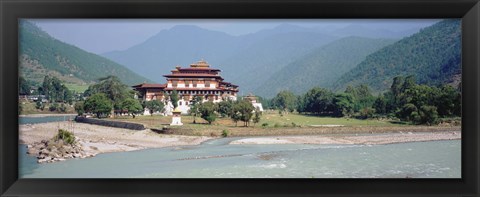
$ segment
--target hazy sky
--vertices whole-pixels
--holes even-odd
[[[87,51],[99,54],[116,50],[123,50],[135,45],[141,43],[162,30],[171,28],[176,25],[195,25],[206,29],[220,31],[235,36],[253,33],[265,29],[270,29],[284,23],[305,27],[318,27],[339,28],[354,24],[366,25],[378,29],[387,29],[391,31],[404,31],[412,28],[425,27],[439,21],[438,19],[400,19],[390,20],[344,19],[292,19],[288,20],[282,19],[274,19],[264,20],[252,19],[248,20],[242,19],[181,19],[36,19],[30,20],[54,37],[64,42],[74,45]]]

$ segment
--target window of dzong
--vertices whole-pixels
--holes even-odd
[[[189,81],[185,81],[185,87],[189,87]]]
[[[177,83],[179,82],[176,81],[172,81],[172,85],[173,87],[177,87]]]
[[[197,81],[193,81],[193,83],[192,81],[193,87],[197,87]]]
[[[210,81],[205,81],[205,85],[206,87],[210,87]]]
[[[181,106],[182,105],[182,101],[179,101],[179,106]]]

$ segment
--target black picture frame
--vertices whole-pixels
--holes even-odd
[[[288,0],[246,0],[242,1],[226,0],[162,0],[158,1],[144,0],[139,1],[131,0],[40,0],[36,1],[26,0],[0,0],[0,43],[1,47],[0,90],[0,196],[185,196],[193,195],[206,196],[428,196],[479,196],[479,141],[479,109],[480,25],[480,3],[476,0]],[[18,22],[20,18],[242,18],[428,18],[462,18],[462,162],[462,179],[457,179],[18,179],[18,93]]]

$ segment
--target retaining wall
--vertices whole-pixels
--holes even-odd
[[[134,130],[144,130],[145,128],[143,124],[133,123],[123,122],[117,121],[113,121],[97,119],[85,118],[86,117],[77,116],[75,119],[76,122],[92,124],[104,126],[112,127],[129,129]]]

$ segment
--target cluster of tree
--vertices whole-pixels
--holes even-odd
[[[58,78],[49,76],[45,76],[43,82],[39,88],[38,87],[38,92],[41,94],[46,96],[50,103],[57,103],[55,102],[67,103],[72,104],[73,100],[73,94]]]
[[[135,91],[132,90],[126,85],[121,82],[118,77],[114,76],[110,76],[103,78],[99,79],[99,82],[93,85],[89,86],[87,90],[83,94],[89,98],[82,102],[76,102],[75,108],[79,114],[83,114],[85,112],[94,113],[98,118],[105,117],[111,114],[112,110],[117,114],[122,113],[126,113],[131,115],[134,119],[137,113],[143,112],[144,107],[137,98],[135,100]],[[147,103],[143,104],[146,105]]]
[[[235,101],[229,100],[225,100],[218,103],[214,103],[210,101],[206,102],[202,102],[202,97],[194,97],[190,104],[190,114],[194,116],[194,123],[196,123],[195,117],[199,116],[210,124],[215,121],[218,116],[231,118],[235,122],[236,126],[239,121],[243,122],[245,127],[248,127],[250,125],[250,121],[253,121],[254,125],[260,121],[261,114],[249,101],[245,100],[240,100]]]
[[[335,93],[327,89],[316,87],[299,96],[295,96],[292,92],[284,91],[279,92],[271,101],[271,108],[276,109],[282,112],[288,111],[292,112],[295,110],[300,113],[339,117],[352,117],[364,119],[376,116],[394,117],[417,124],[436,124],[439,118],[461,116],[461,95],[460,91],[449,85],[438,87],[417,84],[414,76],[403,77],[399,76],[394,78],[391,88],[384,93],[375,98],[367,85],[361,85],[354,87],[348,86],[343,93]]]
[[[407,77],[395,77],[390,90],[377,98],[373,105],[376,113],[386,115],[394,115],[402,120],[409,121],[419,124],[427,124],[429,125],[438,123],[438,118],[447,117],[457,117],[461,116],[461,95],[460,91],[449,85],[445,85],[438,87],[416,84],[415,79],[412,75]]]
[[[38,92],[38,90],[34,89],[31,88],[36,86],[36,84],[34,82],[27,80],[23,77],[21,75],[19,78],[19,95],[28,95],[37,94]],[[32,91],[33,89],[33,93]]]

